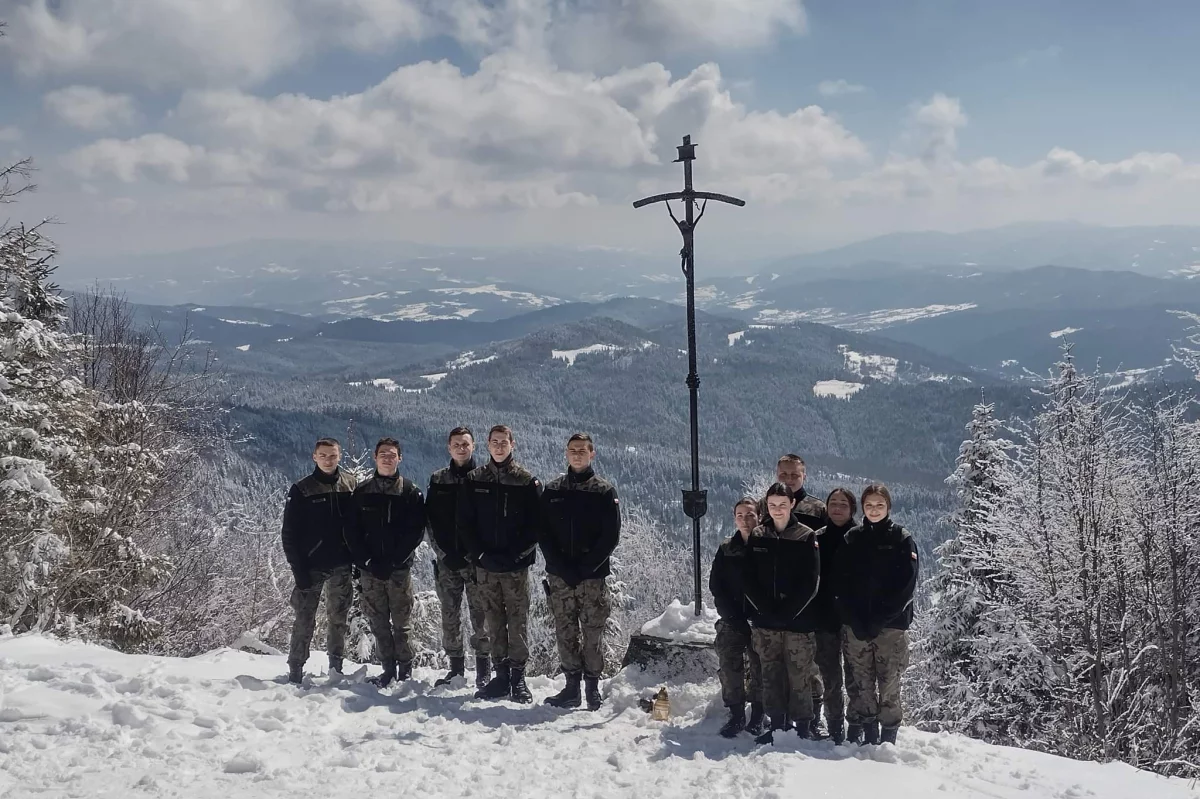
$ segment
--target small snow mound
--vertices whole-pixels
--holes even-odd
[[[500,727],[497,742],[500,746],[508,746],[512,744],[514,736],[513,728],[506,724],[502,723]]]
[[[250,350],[251,345],[247,344],[245,345],[241,345],[236,347],[235,349],[245,352]]]
[[[700,616],[695,616],[693,605],[686,605],[676,598],[661,615],[643,625],[641,634],[684,643],[714,643],[716,638],[715,627],[718,617],[715,609],[702,606]]]
[[[249,632],[243,632],[230,646],[231,648],[265,655],[280,656],[285,653],[263,642],[260,638]]]
[[[854,394],[865,387],[865,384],[838,380],[825,380],[814,383],[813,394],[818,397],[833,397],[841,399],[848,399]]]
[[[130,704],[124,702],[120,702],[113,705],[111,712],[113,721],[115,725],[133,728],[144,728],[150,725],[150,720],[148,716]]]
[[[261,771],[264,766],[262,759],[257,755],[247,750],[243,750],[224,762],[224,773],[238,774],[253,773]]]
[[[40,665],[29,671],[28,678],[30,681],[41,682],[47,682],[59,676],[57,672],[53,669],[44,665]]]

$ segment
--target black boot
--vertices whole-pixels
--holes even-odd
[[[465,672],[465,657],[461,656],[452,656],[449,658],[450,664],[449,672],[443,677],[435,681],[435,687],[439,687],[450,683],[456,677],[464,676]],[[477,688],[482,688],[486,681],[482,684],[477,684]]]
[[[755,736],[759,735],[763,732],[764,712],[763,704],[751,702],[750,716],[745,728],[748,733]]]
[[[511,691],[511,678],[510,669],[507,663],[497,663],[494,677],[482,688],[476,691],[475,698],[496,699],[507,697]]]
[[[399,662],[397,663],[395,679],[400,682],[409,680],[412,676],[412,664],[411,660],[406,662]]]
[[[746,726],[746,718],[744,704],[730,706],[730,716],[726,723],[721,727],[719,733],[722,737],[729,738],[735,738]]]
[[[370,679],[370,682],[382,688],[387,686],[396,680],[397,668],[396,660],[382,660],[382,672],[378,677]]]
[[[795,725],[796,732],[798,737],[803,740],[813,739],[814,737],[812,731],[812,721],[798,720]]]
[[[898,727],[883,727],[881,730],[880,743],[889,743],[895,745],[897,742]]]
[[[599,679],[598,675],[585,675],[584,679],[586,706],[589,711],[596,711],[602,706],[602,699],[599,690],[598,683]]]
[[[867,745],[878,745],[880,741],[880,724],[876,721],[866,722],[863,726],[863,743]]]
[[[486,686],[491,677],[492,670],[490,658],[486,656],[476,656],[476,688],[480,689]]]
[[[510,698],[517,703],[528,704],[532,702],[532,695],[527,686],[525,680],[525,666],[514,666],[510,667]]]
[[[785,728],[785,723],[782,719],[778,722],[772,719],[770,728],[754,739],[757,745],[774,744],[774,733],[776,730],[783,731]]]
[[[565,672],[566,680],[566,687],[557,694],[546,698],[543,703],[553,706],[563,708],[578,708],[581,704],[581,697],[580,684],[582,677],[582,672]]]
[[[844,743],[846,739],[846,735],[844,729],[844,723],[840,721],[830,721],[828,724],[828,731],[830,739],[837,745]]]
[[[340,656],[329,655],[329,673],[337,672],[339,674],[343,674],[343,658]]]
[[[289,663],[288,679],[288,683],[299,684],[303,681],[303,664],[293,663]]]
[[[862,741],[864,729],[862,724],[856,723],[852,723],[848,725],[846,733],[846,740],[851,743],[860,744]]]

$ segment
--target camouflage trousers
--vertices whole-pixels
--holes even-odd
[[[351,567],[347,565],[324,571],[310,571],[311,587],[307,589],[294,588],[290,597],[290,604],[296,614],[290,639],[288,663],[302,665],[307,662],[310,652],[310,646],[316,623],[316,615],[323,589],[328,625],[326,652],[332,658],[342,658],[348,626],[348,615],[353,599],[353,589]]]
[[[814,669],[812,675],[812,694],[814,706],[823,703],[827,724],[843,724],[845,719],[845,703],[843,695],[843,687],[849,680],[849,663],[843,660],[843,648],[842,637],[839,632],[818,631],[814,634],[815,646]]]
[[[478,585],[474,567],[469,565],[462,569],[450,569],[440,557],[434,564],[436,590],[441,609],[442,645],[447,657],[464,657],[462,621],[462,608],[464,592],[466,597],[471,627],[470,646],[476,657],[488,657],[491,653],[490,640],[486,629],[485,604]]]
[[[394,660],[400,663],[410,663],[413,659],[413,651],[410,644],[411,622],[414,601],[410,569],[395,570],[386,581],[364,570],[361,575],[363,609],[375,639],[378,657],[382,660]]]
[[[774,726],[787,719],[799,724],[810,722],[814,714],[810,685],[814,652],[814,634],[753,628],[751,636],[752,645],[761,660],[764,708]]]
[[[573,588],[556,575],[548,575],[544,583],[550,610],[555,624],[555,634],[561,667],[564,673],[576,673],[582,671],[588,676],[599,677],[604,667],[602,645],[604,633],[611,609],[608,587],[605,579],[588,579]]]
[[[909,662],[908,634],[904,630],[884,629],[875,639],[859,640],[849,627],[843,627],[844,651],[849,673],[847,686],[849,697],[849,721],[855,725],[878,720],[883,728],[899,727],[903,718],[901,695],[901,678]]]
[[[490,637],[493,662],[498,663],[506,661],[511,665],[523,667],[528,659],[528,617],[530,605],[528,586],[528,568],[513,572],[492,572],[477,568],[478,588],[484,603],[487,630]]]
[[[740,625],[723,620],[717,620],[715,647],[718,656],[723,705],[727,707],[743,707],[748,698],[751,703],[760,704],[763,700],[762,668],[759,656],[752,645],[750,629],[744,623]]]

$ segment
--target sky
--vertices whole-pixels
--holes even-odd
[[[0,155],[35,158],[38,188],[9,217],[53,216],[65,257],[170,250],[256,238],[372,239],[480,246],[568,245],[672,250],[679,242],[663,208],[631,209],[638,196],[679,189],[682,170],[672,162],[682,134],[697,142],[696,187],[744,197],[747,207],[710,209],[696,244],[724,259],[811,251],[897,230],[964,230],[1026,221],[1075,220],[1099,224],[1200,224],[1200,49],[1200,3],[1183,0],[1138,4],[1108,0],[685,0],[39,0],[0,0]]]

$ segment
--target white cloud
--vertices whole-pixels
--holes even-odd
[[[321,52],[341,49],[377,53],[397,44],[447,35],[483,54],[509,49],[548,57],[560,63],[600,66],[637,63],[657,54],[756,47],[772,43],[779,34],[804,32],[805,16],[801,0],[559,0],[254,0],[253,4],[240,0],[11,0],[10,34],[3,48],[16,70],[28,76],[87,76],[89,82],[124,82],[152,88],[255,85]]]
[[[134,124],[138,119],[134,98],[127,94],[114,94],[92,87],[74,85],[49,92],[44,98],[44,108],[63,122],[82,130],[97,131]]]
[[[0,143],[12,143],[21,140],[22,136],[22,131],[16,126],[9,125],[0,127]]]
[[[844,79],[838,79],[836,80],[826,80],[819,83],[817,88],[820,95],[829,97],[866,92],[866,88],[864,85],[851,83]]]
[[[921,138],[922,157],[926,162],[933,163],[946,162],[954,158],[957,150],[957,130],[967,125],[968,119],[962,110],[960,101],[956,98],[951,98],[941,93],[937,93],[926,103],[914,108],[911,120],[917,134]]]
[[[63,162],[82,179],[182,183],[200,187],[254,186],[301,209],[383,211],[405,208],[548,208],[622,200],[635,188],[657,188],[681,134],[692,133],[702,149],[706,178],[764,201],[781,201],[828,184],[835,164],[864,162],[868,154],[864,144],[817,106],[786,113],[749,111],[733,100],[716,65],[707,64],[676,80],[657,63],[601,76],[556,69],[513,52],[486,57],[475,74],[464,74],[448,62],[424,62],[401,68],[366,92],[323,100],[288,94],[265,99],[237,90],[188,92],[172,115],[179,136],[154,133],[127,140],[106,139],[71,152]]]

